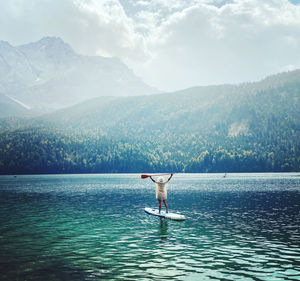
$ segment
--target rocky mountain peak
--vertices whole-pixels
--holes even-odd
[[[0,87],[3,93],[16,100],[33,108],[46,108],[50,110],[65,107],[93,98],[101,96],[128,96],[150,94],[156,93],[158,91],[147,85],[136,76],[126,65],[116,58],[106,58],[99,56],[85,56],[75,53],[71,46],[58,37],[44,37],[38,41],[15,47],[6,42],[0,42],[4,47],[0,49]]]
[[[64,42],[61,38],[57,37],[43,37],[43,38],[36,42],[31,43],[19,46],[18,49],[27,55],[33,58],[36,57],[40,57],[42,56],[49,59],[54,60],[60,59],[67,57],[74,56],[76,55],[74,51],[70,45]]]

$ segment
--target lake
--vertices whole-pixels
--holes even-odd
[[[0,268],[1,280],[251,280],[300,280],[300,173],[284,173],[282,174],[227,174],[226,179],[220,174],[175,174],[168,186],[168,202],[170,211],[182,213],[188,218],[182,222],[161,219],[144,214],[144,207],[157,207],[154,184],[148,179],[140,179],[140,174],[54,175],[0,176]]]

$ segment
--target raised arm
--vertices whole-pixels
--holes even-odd
[[[156,182],[152,177],[151,175],[150,178],[155,184]]]
[[[166,181],[169,182],[173,176],[173,174],[172,172],[168,180]]]

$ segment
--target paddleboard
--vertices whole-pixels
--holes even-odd
[[[161,211],[160,214],[158,209],[154,209],[146,207],[144,210],[147,214],[160,217],[162,218],[166,218],[168,219],[181,221],[186,219],[184,215],[179,214],[175,213],[166,213],[165,211]]]

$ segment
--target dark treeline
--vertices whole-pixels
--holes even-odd
[[[149,172],[163,171],[184,172],[277,172],[299,171],[300,164],[299,157],[299,150],[294,145],[295,140],[286,141],[278,138],[269,143],[259,143],[252,137],[244,137],[218,140],[217,138],[205,138],[195,135],[186,135],[168,136],[164,135],[162,139],[156,138],[136,141],[124,140],[116,140],[100,134],[98,135],[91,132],[79,133],[75,131],[29,129],[24,131],[2,133],[0,144],[0,174],[44,173],[82,173]]]

